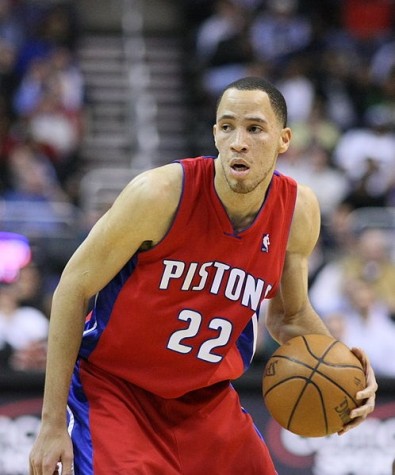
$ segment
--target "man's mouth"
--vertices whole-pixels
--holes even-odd
[[[238,160],[236,162],[236,160],[232,162],[231,161],[230,167],[234,173],[238,174],[242,174],[248,172],[250,168],[244,161]]]
[[[249,169],[246,165],[242,164],[235,164],[231,166],[232,169],[236,171],[245,171]]]

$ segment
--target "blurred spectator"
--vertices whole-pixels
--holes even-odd
[[[67,201],[67,197],[61,188],[54,169],[49,159],[38,150],[33,148],[33,142],[16,145],[10,153],[8,161],[8,170],[10,187],[3,195],[4,199],[12,201]]]
[[[23,116],[27,117],[35,111],[39,104],[43,96],[50,72],[50,64],[46,59],[40,58],[36,58],[30,62],[25,74],[23,76],[20,84],[15,93],[14,100],[14,109],[17,116]]]
[[[361,280],[371,285],[378,299],[382,301],[391,314],[395,315],[395,264],[392,258],[392,249],[390,236],[384,230],[371,228],[363,230],[356,239],[354,247],[337,259],[327,263],[320,272],[310,290],[310,295],[313,306],[322,314],[327,314],[341,307],[344,298],[343,289],[350,281]]]
[[[389,78],[391,71],[395,66],[395,40],[394,38],[380,46],[373,54],[371,59],[370,66],[371,75],[373,80],[376,84],[381,85]]]
[[[7,115],[11,116],[13,112],[13,98],[18,85],[18,79],[15,72],[16,50],[12,44],[4,40],[0,39],[0,99],[2,102],[2,108]]]
[[[209,93],[212,98],[216,98],[219,93],[227,84],[241,77],[252,74],[251,69],[255,62],[253,51],[249,36],[249,12],[235,0],[217,0],[214,13],[201,24],[196,33],[196,52],[201,72],[201,80],[204,91]]]
[[[48,319],[50,314],[50,308],[53,288],[47,283],[49,277],[49,272],[45,271],[45,276],[41,268],[36,262],[32,261],[27,265],[23,266],[19,271],[18,277],[14,282],[20,305],[26,307],[33,307],[41,311]]]
[[[15,112],[19,115],[28,117],[37,110],[48,91],[52,91],[58,95],[62,106],[69,112],[80,112],[84,104],[84,88],[82,75],[72,56],[70,51],[63,47],[61,48],[56,48],[45,58],[37,58],[32,60],[18,88],[15,93],[14,106]]]
[[[251,40],[256,55],[258,59],[265,62],[269,62],[274,65],[279,65],[288,60],[290,56],[303,51],[308,47],[312,39],[312,26],[309,17],[298,13],[299,4],[298,0],[267,0],[265,8],[254,18],[251,28]]]
[[[21,48],[25,40],[26,33],[24,27],[23,23],[14,8],[14,2],[11,0],[0,0],[0,38],[6,42],[13,47],[17,52]]]
[[[309,116],[304,120],[297,120],[292,123],[292,147],[295,147],[299,149],[306,149],[313,145],[316,145],[322,148],[326,151],[331,154],[335,147],[341,135],[341,131],[337,124],[330,120],[326,114],[324,102],[319,97],[315,96]]]
[[[322,147],[313,143],[309,148],[299,150],[295,149],[280,157],[277,168],[285,174],[293,177],[300,183],[308,186],[312,188],[316,195],[320,204],[323,220],[327,220],[347,194],[349,190],[349,185],[347,180],[339,170],[331,166],[329,153]]]
[[[234,0],[216,0],[214,4],[214,12],[205,19],[198,27],[196,35],[196,53],[202,64],[206,65],[210,63],[212,57],[214,56],[221,41],[229,39],[240,32],[240,15],[242,11]]]
[[[341,3],[341,25],[350,38],[360,43],[363,47],[365,52],[368,45],[375,47],[389,35],[393,26],[394,18],[394,5],[392,1],[386,0],[343,0]]]
[[[357,112],[355,106],[352,95],[353,89],[353,76],[359,68],[359,58],[351,51],[347,49],[340,50],[330,47],[322,52],[320,63],[316,67],[315,77],[317,92],[324,102],[328,118],[332,121],[342,130],[346,130],[351,127],[355,126],[358,120]]]
[[[366,127],[351,129],[345,132],[340,139],[334,151],[334,161],[337,166],[344,171],[346,175],[351,182],[354,192],[349,196],[348,200],[354,208],[365,206],[380,206],[385,205],[387,192],[394,181],[395,171],[395,135],[392,129],[392,117],[384,106],[376,106],[369,109],[365,117]]]
[[[355,233],[351,225],[351,221],[350,217],[353,210],[350,204],[343,200],[335,207],[326,219],[322,221],[322,226],[320,240],[325,251],[327,263],[328,261],[333,259],[335,260],[355,251],[355,244],[356,238]]]
[[[392,132],[395,132],[395,63],[389,70],[387,75],[380,87],[376,89],[375,95],[371,98],[369,103],[365,110],[365,115],[369,117],[369,114],[377,114],[379,113],[384,116],[387,123]]]
[[[78,19],[74,2],[56,2],[52,5],[44,5],[43,10],[43,17],[42,22],[37,22],[41,29],[42,35],[48,42],[56,47],[63,47],[74,52],[79,33],[79,28]]]
[[[17,288],[14,283],[0,284],[0,350],[3,361],[3,365],[11,369],[24,370],[44,370],[45,362],[46,347],[45,343],[47,338],[48,330],[48,320],[45,315],[33,307],[21,306],[19,302]]]
[[[285,97],[287,103],[288,115],[288,120],[291,127],[293,126],[293,123],[307,121],[312,113],[313,105],[315,101],[315,90],[314,85],[307,75],[306,62],[304,56],[295,56],[288,61],[283,70],[281,79],[276,81],[276,85]]]
[[[58,77],[52,77],[51,85],[45,91],[37,107],[28,119],[28,129],[33,141],[50,150],[52,158],[59,180],[63,183],[70,174],[75,171],[75,162],[78,161],[78,150],[81,143],[82,135],[82,130],[81,117],[78,111],[66,109],[63,104],[62,89],[62,85]]]
[[[65,260],[70,254],[70,248],[74,249],[79,243],[79,210],[70,203],[69,197],[61,188],[51,163],[42,155],[27,143],[16,146],[9,157],[9,186],[3,194],[3,199],[1,203],[1,222],[2,229],[23,234],[36,241],[36,246],[44,246],[40,254],[40,262],[44,262],[54,266],[61,262],[65,265]]]
[[[79,32],[76,18],[74,2],[53,3],[41,2],[29,2],[24,2],[16,9],[19,16],[23,19],[25,35],[25,40],[20,49],[16,70],[21,77],[25,74],[32,61],[48,58],[52,51],[58,47],[65,47],[74,52],[75,47]]]
[[[64,47],[55,47],[47,57],[32,59],[24,76],[14,96],[14,109],[19,119],[25,121],[25,128],[33,140],[47,151],[55,167],[57,175],[62,185],[77,171],[79,158],[78,153],[83,131],[83,125],[84,87],[81,72],[76,64],[70,51]]]
[[[50,56],[49,61],[52,73],[59,85],[59,92],[62,104],[67,111],[80,113],[84,105],[84,83],[81,71],[76,62],[75,58],[69,49],[65,47],[57,47]]]
[[[360,126],[366,126],[366,118],[371,107],[382,103],[386,94],[384,87],[376,84],[372,79],[369,63],[367,60],[361,60],[354,72],[351,73],[349,80],[349,86],[348,88],[350,97],[353,103],[353,107],[357,115],[356,125]]]
[[[0,195],[2,195],[7,187],[8,183],[7,171],[8,161],[8,157],[12,149],[18,141],[18,138],[13,135],[12,129],[13,125],[13,121],[10,115],[6,111],[6,107],[0,95]]]
[[[344,301],[339,310],[327,314],[324,318],[334,336],[350,347],[363,347],[366,351],[377,376],[395,377],[395,324],[391,317],[389,309],[377,296],[376,291],[371,283],[357,278],[352,278],[345,282],[343,289]]]

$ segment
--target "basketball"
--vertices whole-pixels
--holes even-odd
[[[292,338],[273,353],[266,365],[263,380],[263,395],[266,407],[273,418],[283,427],[296,434],[307,437],[322,437],[338,432],[350,420],[349,415],[351,410],[360,405],[362,401],[356,400],[355,394],[366,387],[366,381],[364,371],[359,360],[345,344],[331,337],[324,335],[311,334]]]

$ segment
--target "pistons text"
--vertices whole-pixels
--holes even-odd
[[[194,262],[188,264],[182,261],[170,260],[163,260],[164,268],[159,288],[164,291],[175,285],[182,291],[197,291],[208,290],[212,295],[222,294],[227,298],[233,301],[240,301],[241,305],[248,307],[255,312],[258,308],[261,302],[268,294],[272,288],[272,285],[265,283],[265,281],[250,274],[239,268],[233,268],[226,263],[216,262],[208,262],[201,264]]]

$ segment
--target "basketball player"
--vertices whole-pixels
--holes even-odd
[[[59,461],[63,466],[63,475],[155,474],[176,475],[227,474],[272,475],[276,472],[264,441],[241,406],[237,395],[230,382],[247,370],[254,352],[259,309],[263,298],[271,299],[266,324],[273,337],[281,344],[296,335],[315,333],[328,334],[328,330],[310,305],[307,294],[307,260],[317,240],[320,225],[317,201],[310,190],[275,171],[277,156],[288,149],[291,139],[284,98],[270,83],[258,78],[245,78],[230,85],[219,100],[213,138],[219,153],[217,158],[200,157],[184,160],[142,173],[124,189],[111,208],[98,222],[66,266],[53,299],[41,430],[30,455],[30,475],[52,475]],[[377,386],[372,369],[363,350],[354,350],[366,369],[367,388],[357,394],[364,404],[351,412],[352,421],[342,432],[361,423],[373,409]],[[94,309],[85,322],[86,303],[96,294]]]

